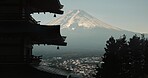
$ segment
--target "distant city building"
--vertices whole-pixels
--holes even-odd
[[[80,57],[77,57],[77,60],[76,58],[66,59],[66,57],[64,58],[65,57],[60,57],[63,59],[59,59],[58,58],[59,57],[53,57],[53,58],[46,60],[45,58],[40,64],[41,66],[50,67],[54,68],[61,69],[74,74],[74,76],[78,76],[75,78],[95,78],[92,76],[96,74],[96,69],[99,64],[102,60],[101,57],[82,57],[84,58]],[[70,76],[73,77],[73,75]],[[56,59],[54,58],[56,58],[58,59]]]

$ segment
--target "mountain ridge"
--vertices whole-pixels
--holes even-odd
[[[92,28],[98,27],[103,28],[112,29],[121,31],[122,29],[115,27],[112,26],[106,23],[105,23],[98,19],[90,15],[86,12],[82,10],[71,10],[69,11],[62,16],[56,19],[49,23],[47,24],[52,25],[58,24],[61,25],[61,29],[68,28],[72,26],[73,24],[77,24],[77,26],[87,28],[87,29]],[[74,27],[70,28],[73,30],[76,28]]]

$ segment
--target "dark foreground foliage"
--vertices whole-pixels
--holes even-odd
[[[136,35],[135,35],[127,41],[125,35],[124,35],[118,39],[114,39],[114,37],[110,37],[108,41],[106,43],[105,51],[106,51],[102,58],[104,60],[102,60],[103,62],[100,67],[97,68],[98,73],[97,74],[95,77],[98,78],[145,78],[146,75],[148,71],[148,40],[143,36],[145,35],[141,35],[141,37],[139,37]]]

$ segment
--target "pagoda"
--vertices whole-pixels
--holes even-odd
[[[35,61],[40,59],[40,57],[36,57],[33,55],[32,54],[33,45],[36,44],[45,44],[49,45],[66,46],[66,44],[68,43],[64,42],[66,37],[60,35],[60,25],[51,25],[53,26],[40,25],[39,22],[34,19],[30,14],[44,12],[48,12],[56,14],[63,14],[63,11],[61,10],[63,7],[64,6],[60,4],[59,0],[41,0],[43,1],[37,0],[0,0],[0,64],[30,64],[34,62]]]

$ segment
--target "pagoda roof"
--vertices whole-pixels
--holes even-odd
[[[18,7],[22,7],[20,8],[24,9],[30,13],[32,13],[39,12],[37,13],[42,12],[47,12],[59,14],[63,14],[63,11],[61,10],[63,7],[63,5],[61,5],[59,0],[1,0],[0,3],[0,7],[3,7],[1,8],[0,8],[1,10],[5,10],[5,9],[9,10],[9,8],[12,12],[13,10],[11,10],[13,6],[14,10],[15,10],[15,7],[17,10]],[[18,10],[20,10],[19,8]]]
[[[40,1],[34,0],[30,0],[29,3],[29,8],[30,8],[32,12],[48,12],[60,14],[63,14],[63,11],[61,10],[63,7],[63,5],[61,5],[59,0],[44,0]]]
[[[65,36],[61,36],[60,31],[60,25],[55,25],[49,26],[45,25],[33,24],[27,23],[29,24],[18,22],[20,23],[6,23],[2,25],[4,26],[0,26],[0,37],[6,36],[4,37],[10,36],[8,37],[12,36],[12,38],[15,37],[22,37],[20,36],[29,37],[27,38],[31,39],[32,44],[40,44],[55,45],[66,46],[67,44],[68,43],[64,42],[66,37]]]

